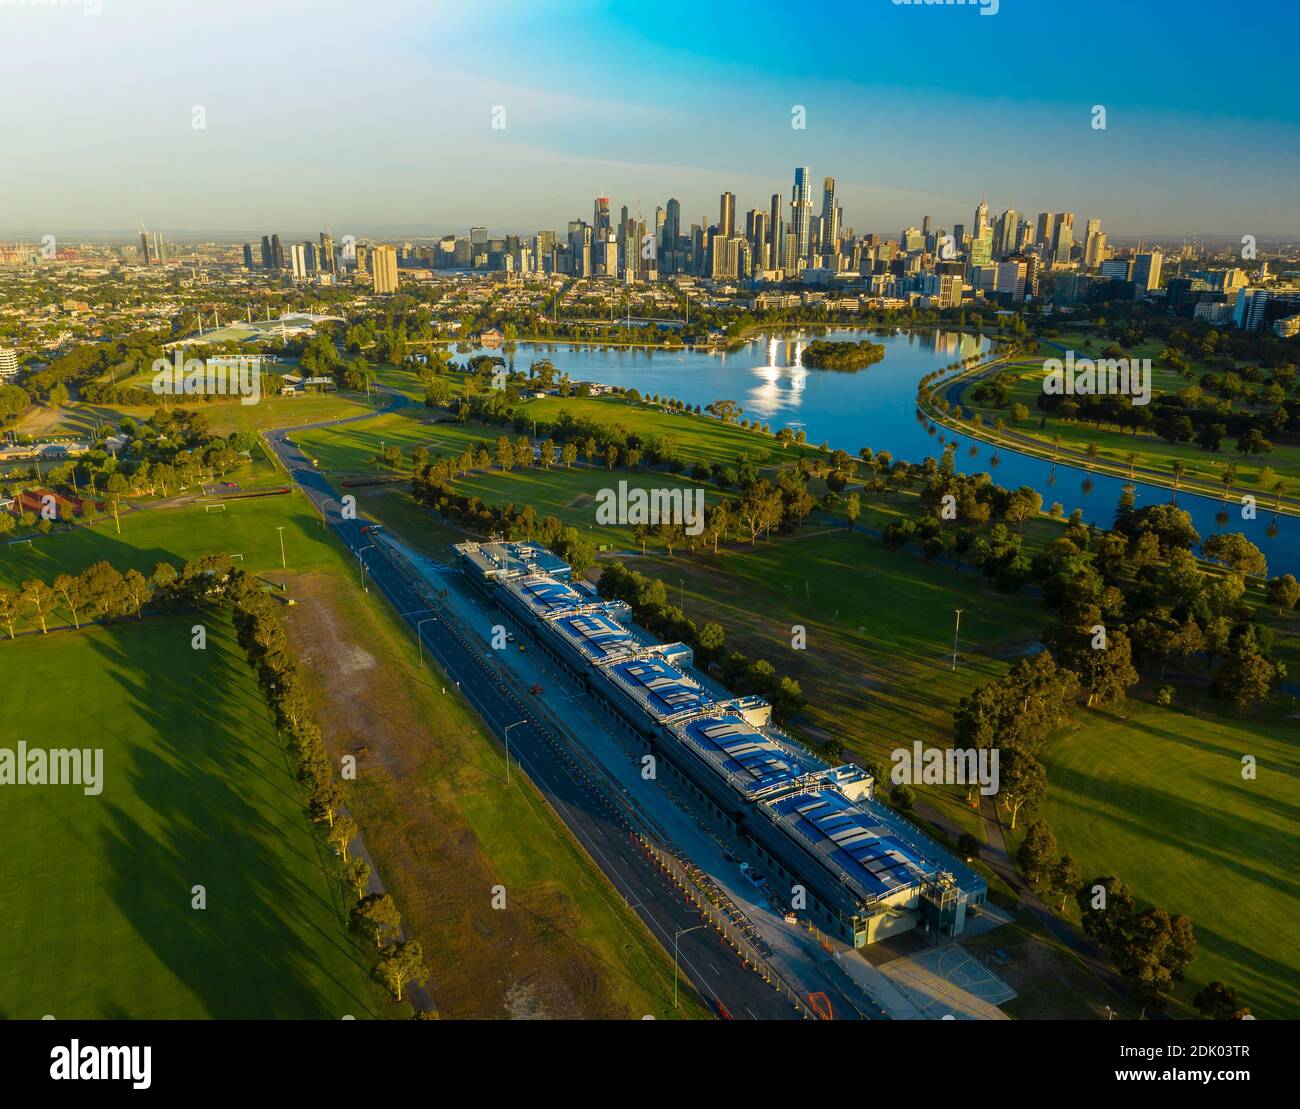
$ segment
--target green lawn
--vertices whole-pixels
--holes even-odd
[[[302,496],[295,494],[227,502],[224,511],[207,511],[211,502],[173,507],[142,508],[122,514],[120,537],[111,518],[91,526],[35,538],[29,543],[0,546],[0,581],[11,586],[36,575],[48,582],[61,572],[79,573],[92,563],[105,559],[122,572],[133,567],[148,575],[159,561],[169,561],[178,566],[186,560],[204,554],[243,555],[234,565],[254,574],[281,569],[279,527],[283,527],[286,562],[291,570],[336,570],[342,566],[341,548],[327,539],[319,519]]]
[[[0,745],[91,746],[104,748],[103,792],[91,797],[75,786],[11,786],[0,790],[0,824],[7,834],[0,869],[5,908],[0,917],[0,1016],[8,1018],[324,1018],[377,1016],[381,1011],[363,952],[346,932],[346,890],[336,878],[337,859],[306,822],[300,789],[289,773],[252,675],[225,616],[212,610],[4,643],[7,695],[30,710],[5,728]],[[200,621],[209,628],[207,651],[190,649],[191,626]],[[207,908],[190,908],[194,885],[206,887]]]
[[[1050,783],[1048,817],[1061,847],[1079,859],[1086,880],[1098,874],[1117,874],[1144,904],[1155,903],[1193,918],[1200,951],[1178,996],[1186,1003],[1205,982],[1219,978],[1234,986],[1259,1017],[1295,1019],[1300,1013],[1300,944],[1293,924],[1300,910],[1296,865],[1300,850],[1300,768],[1295,721],[1277,708],[1257,719],[1212,715],[1197,705],[1166,708],[1130,701],[1116,711],[1082,713],[1083,726],[1053,741],[1045,759]],[[1248,782],[1241,777],[1241,756],[1255,756],[1258,778]]]
[[[1012,402],[1027,405],[1031,418],[1020,425],[1011,421],[1010,410],[976,406],[969,400],[973,387],[967,386],[962,403],[980,413],[989,427],[1001,418],[1011,431],[1037,439],[1050,451],[1054,437],[1059,433],[1062,447],[1082,450],[1095,443],[1100,449],[1099,460],[1127,470],[1130,451],[1139,454],[1138,467],[1148,467],[1172,480],[1170,466],[1180,460],[1186,468],[1184,484],[1197,480],[1218,489],[1229,459],[1237,461],[1237,481],[1232,494],[1252,493],[1265,505],[1272,504],[1272,480],[1284,479],[1294,497],[1300,477],[1300,445],[1277,442],[1269,456],[1244,457],[1235,451],[1235,438],[1225,438],[1218,452],[1209,452],[1192,443],[1170,443],[1149,430],[1135,433],[1047,416],[1045,426],[1039,426],[1044,413],[1035,406],[1043,389],[1043,360],[1062,354],[1057,348],[1045,345],[1037,356],[1020,359],[1003,368],[1019,375],[1012,392]],[[1196,362],[1191,383],[1158,362],[1163,344],[1150,340],[1127,352],[1130,357],[1152,359],[1152,392],[1179,393],[1197,381],[1207,366]],[[1055,340],[1081,357],[1097,358],[1110,341],[1093,335],[1091,348],[1083,345],[1086,335],[1073,335]],[[1267,466],[1276,472],[1276,478],[1260,482],[1260,473]]]
[[[633,403],[621,397],[570,398],[550,397],[523,400],[520,406],[524,414],[539,421],[554,421],[563,410],[578,418],[586,417],[611,427],[620,425],[647,438],[658,435],[676,439],[682,458],[689,463],[696,461],[732,461],[741,452],[752,456],[765,449],[793,460],[798,457],[799,447],[782,448],[772,436],[745,429],[736,424],[726,424],[710,416],[668,413],[649,403]]]
[[[808,527],[796,536],[730,548],[719,559],[710,554],[626,559],[628,564],[665,581],[673,604],[683,595],[686,614],[699,623],[715,619],[726,629],[728,646],[770,661],[779,673],[796,677],[809,701],[803,717],[811,737],[838,739],[847,751],[888,768],[890,752],[917,739],[936,746],[950,743],[952,711],[961,697],[983,681],[999,676],[1038,639],[1042,617],[1036,601],[1024,595],[1005,595],[986,587],[983,579],[886,548],[865,534]],[[981,821],[963,804],[964,792],[926,788],[921,789],[949,817],[982,838]],[[951,669],[956,608],[962,608],[958,669]],[[791,648],[791,628],[798,624],[808,629],[806,650]]]

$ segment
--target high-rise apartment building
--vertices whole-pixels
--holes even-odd
[[[839,227],[839,214],[836,204],[836,181],[833,176],[824,177],[821,220],[821,241],[823,253],[834,253],[838,251]]]
[[[725,239],[729,239],[735,235],[735,195],[728,191],[721,194],[720,201],[718,229]]]
[[[383,244],[374,247],[371,253],[370,263],[373,275],[373,291],[378,294],[397,293],[399,286],[396,249],[391,245]]]
[[[273,268],[273,256],[270,236],[264,235],[261,240],[261,264],[263,269],[266,270]]]
[[[772,194],[770,204],[769,229],[770,240],[769,263],[772,268],[780,268],[784,260],[784,241],[785,231],[784,222],[781,217],[781,199],[780,194]]]
[[[249,269],[253,268],[253,261],[252,244],[246,241],[243,245],[243,263],[245,268]]]
[[[811,218],[810,170],[806,167],[796,167],[791,202],[791,231],[795,240],[795,256],[787,259],[787,267],[793,270],[808,258],[810,250]]]

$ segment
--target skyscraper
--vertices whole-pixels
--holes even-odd
[[[785,229],[781,214],[781,197],[779,193],[771,195],[769,228],[770,240],[769,263],[772,268],[779,268],[783,263],[784,255],[783,250]]]
[[[823,183],[822,214],[822,253],[837,253],[839,235],[838,210],[836,204],[836,182],[834,177],[826,176]]]
[[[285,267],[285,257],[282,245],[278,234],[272,234],[271,239],[271,246],[272,266],[277,270],[283,270]]]
[[[603,237],[603,233],[612,230],[610,214],[610,200],[608,196],[599,196],[594,200],[593,215],[593,225],[595,233],[598,237]]]
[[[730,192],[723,192],[720,198],[719,230],[725,240],[734,236],[735,226],[735,195]]]
[[[1073,230],[1074,213],[1060,213],[1056,218],[1056,225],[1053,232],[1051,247],[1054,262],[1058,264],[1066,263],[1070,261],[1074,243]]]
[[[1042,212],[1038,214],[1033,242],[1037,246],[1050,247],[1050,237],[1053,229],[1055,217],[1051,212]]]
[[[140,235],[141,251],[141,258],[144,264],[149,265],[151,258],[151,246],[149,233],[142,228]]]
[[[985,228],[990,226],[989,213],[989,207],[986,200],[982,199],[976,209],[972,237],[978,239]]]
[[[291,245],[290,252],[290,259],[292,276],[295,281],[301,281],[306,279],[307,273],[306,257],[303,243],[296,243]]]
[[[268,270],[273,268],[273,256],[270,236],[264,235],[261,240],[261,264],[263,269]]]
[[[1015,252],[1018,246],[1017,237],[1019,222],[1019,213],[1013,209],[1006,209],[999,218],[994,239],[994,248],[996,257],[1004,258]]]
[[[249,269],[253,268],[253,263],[252,244],[246,241],[243,245],[243,263],[245,268]]]
[[[796,167],[791,202],[791,232],[794,236],[797,254],[795,259],[787,259],[787,265],[791,268],[797,268],[799,262],[807,259],[810,249],[811,219],[810,172],[807,167]]]
[[[320,268],[322,272],[331,274],[335,273],[334,242],[332,236],[328,231],[322,231],[319,236],[321,245],[320,256]]]
[[[399,286],[396,250],[392,245],[384,244],[373,247],[370,260],[373,276],[373,289],[376,294],[396,293]]]
[[[1155,250],[1150,252],[1138,253],[1134,259],[1131,279],[1134,284],[1147,291],[1159,288],[1163,258],[1161,250]]]

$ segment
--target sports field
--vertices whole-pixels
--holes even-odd
[[[1193,918],[1200,950],[1178,997],[1186,1003],[1207,982],[1218,978],[1235,987],[1259,1018],[1300,1017],[1300,944],[1293,925],[1300,908],[1295,860],[1300,856],[1300,756],[1297,752],[1295,719],[1276,714],[1244,719],[1206,714],[1198,706],[1163,708],[1129,701],[1119,713],[1093,711],[1082,715],[1086,725],[1052,742],[1045,759],[1050,785],[1047,815],[1060,844],[1080,861],[1085,878],[1115,873],[1130,886],[1143,905],[1155,903]],[[1257,759],[1257,779],[1242,780],[1242,756]]]
[[[0,1018],[313,1018],[368,1017],[388,1012],[368,975],[367,954],[346,931],[345,889],[334,875],[338,859],[311,829],[257,688],[227,619],[216,612],[159,617],[1,644],[9,703],[24,706],[0,732],[0,745],[103,747],[102,793],[88,797],[78,786],[0,786],[0,819],[7,849],[0,856]],[[191,626],[201,620],[208,628],[207,650],[191,650]],[[206,891],[206,909],[191,908],[198,884]]]
[[[223,509],[214,501],[174,506],[136,508],[122,513],[120,536],[111,517],[91,526],[34,538],[29,542],[0,546],[0,582],[13,586],[35,575],[49,582],[59,573],[79,573],[93,563],[104,559],[123,572],[133,567],[148,576],[159,561],[169,561],[178,567],[187,559],[207,554],[231,554],[235,566],[255,574],[281,569],[280,531],[283,526],[285,561],[289,570],[336,569],[343,565],[343,550],[327,538],[319,518],[302,495],[295,494],[227,501]]]

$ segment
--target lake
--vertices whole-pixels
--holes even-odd
[[[727,398],[745,409],[742,417],[768,424],[774,432],[785,426],[805,432],[810,445],[828,444],[855,454],[864,445],[912,462],[940,456],[945,442],[957,441],[956,467],[964,472],[988,471],[996,483],[1010,488],[1030,484],[1043,495],[1045,508],[1059,501],[1067,515],[1078,508],[1087,522],[1109,528],[1125,480],[1087,472],[1081,467],[1052,463],[956,434],[920,416],[915,405],[916,384],[922,375],[988,347],[988,340],[951,331],[926,331],[878,335],[869,330],[830,330],[815,337],[852,340],[868,338],[887,347],[883,361],[858,372],[807,369],[800,364],[801,352],[813,336],[806,333],[756,337],[737,350],[722,352],[612,348],[556,343],[514,343],[515,368],[523,370],[536,358],[546,357],[573,379],[637,388],[643,395],[658,394],[701,406]],[[1259,508],[1256,520],[1242,520],[1240,500],[1230,500],[1228,524],[1220,527],[1215,518],[1223,506],[1218,499],[1180,492],[1177,497],[1203,538],[1219,531],[1241,531],[1267,555],[1270,575],[1300,572],[1300,520]],[[1172,489],[1136,481],[1136,506],[1170,501]],[[481,352],[503,356],[505,350]]]

